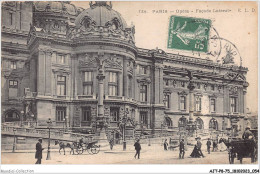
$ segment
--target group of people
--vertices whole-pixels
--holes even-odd
[[[205,157],[201,149],[202,145],[200,136],[194,139],[196,139],[196,143],[192,152],[190,156],[194,158],[196,158]],[[37,160],[35,164],[41,164],[42,154],[42,150],[43,152],[44,148],[42,148],[42,139],[40,138],[37,143],[36,146],[36,150],[35,157]],[[185,146],[184,139],[181,139],[180,143],[179,144],[179,157],[180,159],[184,159],[185,151]],[[134,145],[136,152],[134,156],[135,159],[136,157],[140,160],[140,156],[141,146],[139,138],[134,144]],[[250,127],[247,127],[245,131],[242,136],[243,139],[245,140],[249,139],[253,139],[254,137],[253,133],[250,131]],[[210,154],[211,146],[212,143],[210,138],[209,137],[206,143],[207,149],[208,154]],[[224,139],[221,138],[219,142],[221,151],[224,149],[225,150],[226,148],[224,144]],[[213,150],[211,151],[215,151],[216,150],[218,145],[218,141],[214,140],[216,141],[213,141]],[[113,149],[114,141],[112,138],[109,142],[111,151]],[[168,144],[167,139],[165,139],[164,144],[164,150],[168,150]],[[83,143],[83,138],[79,140],[79,145],[82,145]]]

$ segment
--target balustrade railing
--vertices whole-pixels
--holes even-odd
[[[42,129],[28,128],[16,126],[12,126],[4,124],[2,124],[1,131],[2,129],[2,133],[14,134],[14,128],[16,131],[15,133],[18,137],[19,135],[24,136],[28,136],[37,137],[48,138],[49,130],[47,129]],[[80,138],[84,138],[88,141],[93,141],[95,137],[93,134],[82,134],[78,133],[66,132],[62,129],[60,130],[55,129],[51,129],[50,132],[52,138],[58,139],[62,139],[70,141],[76,141],[80,139]]]

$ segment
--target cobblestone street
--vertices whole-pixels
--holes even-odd
[[[51,160],[46,160],[47,152],[45,148],[43,155],[42,164],[229,164],[227,151],[221,152],[213,152],[209,155],[206,151],[206,146],[203,147],[202,150],[206,158],[190,158],[189,156],[194,148],[190,145],[185,153],[185,159],[178,159],[178,150],[172,151],[164,151],[162,144],[153,144],[150,146],[143,144],[142,145],[141,155],[139,160],[134,158],[135,151],[133,145],[127,144],[127,151],[122,151],[122,145],[116,145],[112,151],[106,148],[106,151],[103,147],[99,153],[95,155],[91,155],[86,151],[80,155],[69,155],[69,149],[66,150],[66,155],[61,154],[56,150],[51,152]],[[2,164],[34,164],[36,160],[34,158],[35,154],[33,150],[26,152],[18,152],[14,153],[8,152],[2,152]],[[250,164],[250,158],[243,158],[243,164]],[[239,160],[235,160],[235,164],[239,164]]]

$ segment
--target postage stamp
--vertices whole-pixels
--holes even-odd
[[[194,51],[207,52],[208,49],[209,33],[210,28],[211,24],[211,20],[207,19],[195,18],[187,17],[175,16],[171,16],[170,19],[169,29],[168,44],[168,48],[173,49],[179,49],[183,50]]]

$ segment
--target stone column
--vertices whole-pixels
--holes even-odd
[[[155,104],[162,104],[163,102],[164,101],[160,100],[160,90],[161,92],[160,85],[161,80],[160,77],[160,67],[159,65],[155,65],[154,72],[154,85],[155,91],[154,89],[155,93],[154,92],[155,100]]]
[[[128,76],[127,65],[128,61],[126,57],[125,57],[123,61],[123,97],[124,95],[127,99],[128,97]]]
[[[123,73],[121,72],[118,73],[118,79],[119,77],[118,82],[118,96],[123,96],[123,89],[122,91],[123,87]]]
[[[78,64],[77,55],[75,54],[71,54],[70,58],[71,58],[72,74],[72,80],[73,88],[72,86],[73,90],[72,88],[73,93],[72,95],[75,100],[77,95],[78,95],[77,93],[78,79],[77,79],[79,75],[78,72],[79,71],[78,68]]]
[[[37,92],[38,94],[36,95],[44,95],[45,89],[45,54],[44,50],[39,50],[38,56],[37,75]]]
[[[51,96],[51,89],[52,83],[51,85],[52,80],[51,82],[52,72],[51,67],[52,51],[50,50],[49,49],[47,53],[46,51],[45,64],[45,95],[47,96]]]
[[[104,115],[104,106],[103,102],[104,90],[104,80],[105,76],[103,74],[103,70],[99,70],[99,72],[97,76],[98,82],[98,117],[103,117]]]
[[[137,67],[135,63],[134,63],[133,67],[133,71],[132,86],[132,98],[136,100],[136,94],[137,96],[136,92],[136,88],[137,90],[136,85],[136,67]]]

